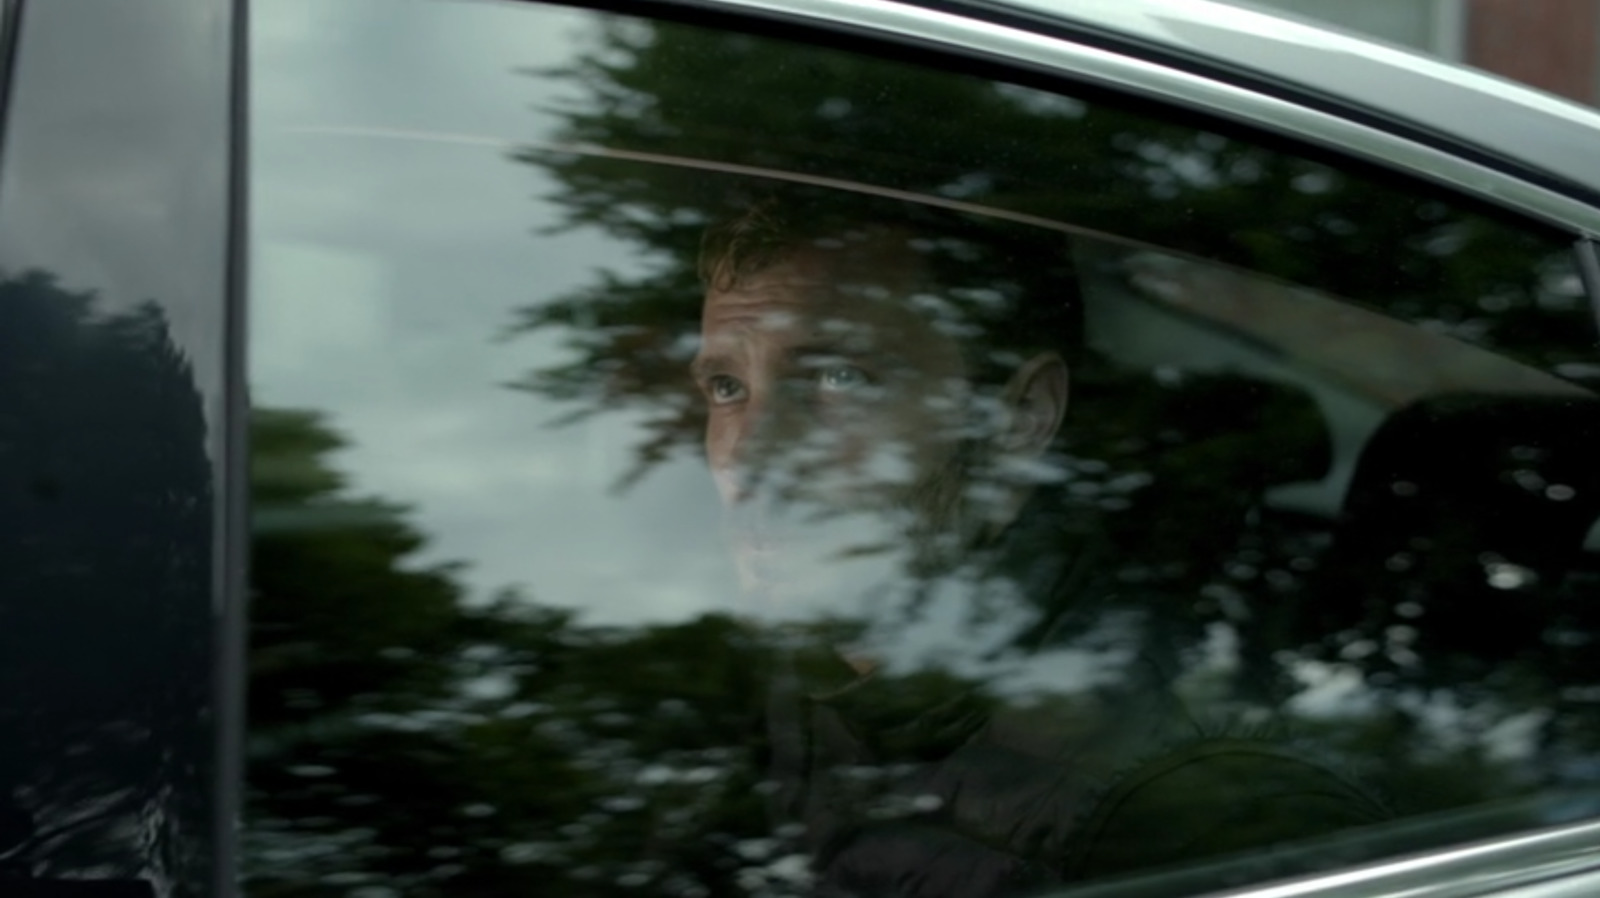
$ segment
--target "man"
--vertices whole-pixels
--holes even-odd
[[[934,271],[953,251],[892,223],[797,228],[768,203],[709,232],[701,264],[707,290],[702,319],[702,346],[691,370],[707,405],[706,452],[719,494],[733,516],[736,558],[745,587],[779,604],[813,599],[826,569],[856,554],[882,554],[887,565],[925,576],[958,561],[962,552],[1006,529],[1036,483],[1053,475],[1039,463],[1059,429],[1068,403],[1068,367],[1054,344],[1071,340],[1072,298],[1032,311],[1034,346],[1005,348],[1018,357],[1003,382],[983,383],[976,378],[983,354],[997,351],[986,328],[944,290]]]
[[[1007,638],[982,646],[990,658],[1014,647],[1017,632],[1044,630],[1044,617],[1095,613],[1069,586],[1085,554],[1064,520],[1055,485],[1067,475],[1053,449],[1069,408],[1078,305],[1061,235],[1003,231],[988,223],[916,208],[840,204],[804,196],[758,202],[706,233],[702,254],[701,348],[691,370],[707,405],[705,448],[717,489],[727,509],[739,576],[759,615],[801,621],[832,616],[868,621],[863,637],[830,659],[789,660],[776,678],[768,723],[778,811],[801,824],[821,895],[1000,896],[1023,894],[1067,881],[1207,856],[1377,819],[1382,809],[1332,772],[1270,742],[1224,738],[1195,727],[1163,683],[1121,682],[1115,711],[1085,722],[1011,710],[982,690],[958,690],[896,718],[881,666],[915,667],[911,610],[940,591],[961,605],[998,593],[1012,596]]]

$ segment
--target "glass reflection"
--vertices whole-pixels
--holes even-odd
[[[173,341],[164,308],[154,301],[126,310],[108,310],[96,291],[72,288],[48,271],[0,275],[0,432],[0,689],[6,697],[0,712],[0,892],[31,895],[194,896],[203,877],[205,798],[210,792],[207,708],[211,633],[206,601],[210,588],[211,467],[204,452],[203,403],[188,362]]]
[[[1152,889],[1179,895],[1593,812],[1590,635],[1592,486],[1577,458],[1592,429],[1586,314],[1560,239],[1372,176],[1094,97],[1080,99],[753,36],[527,5],[277,2],[256,5],[255,553],[249,883],[256,894],[1022,895],[1156,869],[1205,871]],[[373,58],[374,32],[427,65]]]

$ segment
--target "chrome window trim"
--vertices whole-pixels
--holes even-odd
[[[15,70],[23,0],[0,0],[0,148],[4,145],[5,124],[9,119],[9,109]]]
[[[886,0],[692,0],[687,5],[705,9],[734,12],[819,28],[848,31],[1090,83],[1194,110],[1328,149],[1456,190],[1542,222],[1589,236],[1600,236],[1600,208],[1478,163],[1391,132],[1222,81],[1102,49],[1015,28]]]
[[[1600,326],[1600,245],[1592,238],[1583,238],[1578,241],[1574,248],[1579,274],[1590,302],[1591,312],[1595,318],[1597,326]]]
[[[222,472],[216,507],[217,553],[220,562],[215,585],[215,640],[213,686],[217,700],[214,843],[213,898],[236,898],[240,893],[246,765],[250,567],[253,546],[250,519],[250,398],[248,386],[249,208],[249,133],[251,114],[249,71],[250,0],[217,0],[216,13],[226,43],[225,64],[217,74],[227,79],[226,239],[224,249],[221,342],[223,361],[220,389],[223,408],[218,464]]]
[[[1588,822],[1510,837],[1273,884],[1214,893],[1209,898],[1487,898],[1556,898],[1567,895],[1596,894],[1600,881],[1600,822]]]
[[[1600,163],[1591,151],[1594,133],[1600,129],[1600,112],[1487,72],[1327,26],[1285,11],[1202,0],[917,0],[978,18],[1068,38],[1159,61],[1349,117],[1383,122],[1384,127],[1486,162],[1533,181],[1550,178],[1549,187],[1593,204],[1600,201]],[[1520,138],[1532,128],[1543,128],[1542,139],[1533,143]]]
[[[1525,886],[1501,894],[1495,898],[1589,898],[1600,893],[1600,873],[1589,873]]]

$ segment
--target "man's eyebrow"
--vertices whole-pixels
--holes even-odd
[[[814,340],[788,347],[784,353],[792,358],[827,356],[839,356],[851,354],[851,348],[843,346],[836,342],[829,342],[825,340]]]
[[[711,354],[709,355],[697,355],[692,361],[688,367],[689,376],[697,382],[705,379],[715,374],[726,372],[732,367],[733,361],[730,356],[723,354]]]
[[[876,354],[865,351],[861,347],[845,345],[836,342],[814,341],[788,348],[785,354],[791,362],[802,362],[832,359],[847,359],[853,361],[861,361],[872,357]]]
[[[810,360],[836,358],[853,359],[865,358],[868,354],[830,342],[814,341],[788,348],[784,354],[791,363]],[[687,368],[687,374],[698,383],[716,374],[728,373],[737,367],[737,361],[734,356],[726,353],[696,355]]]

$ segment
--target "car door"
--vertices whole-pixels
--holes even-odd
[[[1596,487],[1589,478],[1593,320],[1575,249],[1594,213],[1582,200],[1430,141],[1330,114],[1272,87],[1253,90],[994,13],[988,22],[894,4],[633,6],[306,4],[284,0],[255,7],[251,329],[255,516],[250,795],[246,883],[299,895],[333,881],[363,894],[613,890],[689,894],[1189,894],[1335,870],[1335,890],[1355,865],[1555,827],[1553,857],[1592,839],[1585,677]]]
[[[0,892],[19,895],[220,895],[231,889],[231,830],[238,775],[235,676],[224,673],[239,658],[242,600],[242,541],[230,515],[243,495],[230,492],[242,447],[232,436],[239,382],[229,375],[232,190],[232,9],[217,3],[5,3],[5,124],[0,166],[0,371],[0,436],[4,522],[0,623]]]

